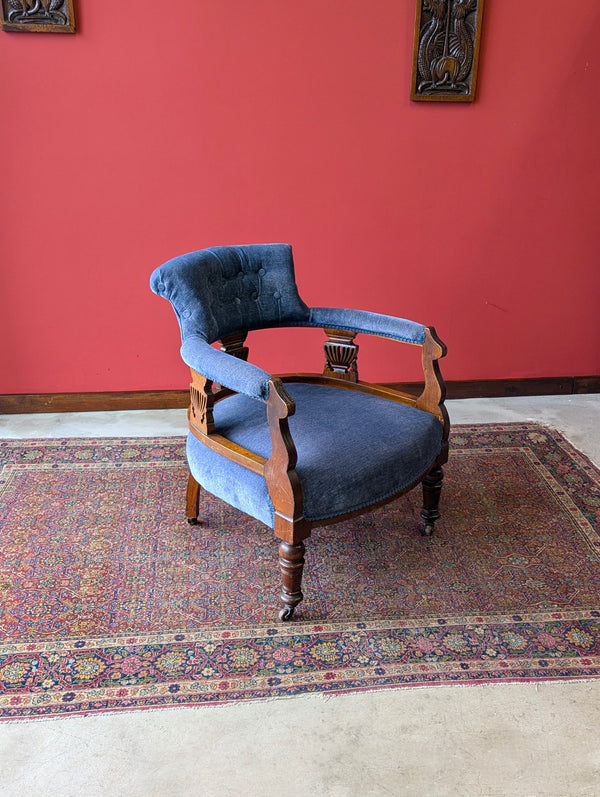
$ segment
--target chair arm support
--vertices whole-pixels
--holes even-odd
[[[446,346],[439,338],[433,326],[425,329],[425,338],[422,349],[422,365],[425,382],[423,391],[416,401],[417,408],[429,412],[438,418],[444,427],[444,440],[448,439],[450,425],[447,411],[444,405],[446,390],[444,381],[437,361],[446,355]]]
[[[346,330],[388,338],[416,345],[422,345],[425,341],[425,327],[413,321],[366,311],[334,308],[311,308],[309,321],[304,325]]]
[[[297,461],[297,451],[289,429],[288,418],[295,413],[295,403],[287,393],[283,384],[279,378],[273,378],[269,385],[269,395],[267,403],[267,417],[272,443],[272,453],[264,468],[264,474],[269,494],[274,507],[274,528],[276,535],[290,544],[296,544],[310,535],[310,524],[303,518],[303,500],[302,489],[298,475],[295,469]]]
[[[181,357],[188,366],[208,379],[232,390],[258,400],[266,402],[269,394],[269,382],[272,378],[270,374],[254,365],[210,346],[204,339],[198,336],[192,336],[185,339],[181,348]]]

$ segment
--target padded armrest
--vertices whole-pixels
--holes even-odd
[[[412,321],[391,316],[366,311],[331,308],[310,308],[310,319],[307,325],[326,328],[341,329],[383,337],[418,345],[423,345],[425,338],[425,326]]]
[[[190,336],[185,339],[181,348],[181,356],[185,363],[196,371],[212,381],[247,396],[264,402],[268,399],[270,374],[254,365],[214,348],[199,336]]]

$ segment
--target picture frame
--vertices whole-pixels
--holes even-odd
[[[4,31],[46,33],[74,33],[76,29],[74,7],[74,0],[0,0],[1,15],[0,26]]]
[[[472,102],[475,98],[482,24],[484,0],[417,0],[415,26],[411,93],[410,98],[415,101]]]

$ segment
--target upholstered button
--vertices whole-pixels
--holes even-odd
[[[281,298],[281,295],[279,291],[275,291],[273,295],[273,298],[277,300]]]
[[[266,272],[264,268],[260,268],[258,271],[258,274],[263,277]]]
[[[252,291],[251,298],[253,300],[257,300],[258,296],[258,294],[255,290],[253,293]]]
[[[187,319],[188,318],[192,315],[192,311],[189,309],[187,309],[182,312],[182,317]]]
[[[244,275],[244,273],[240,271],[237,276],[239,280],[240,279],[243,279]]]

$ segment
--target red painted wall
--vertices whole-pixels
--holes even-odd
[[[0,246],[2,276],[0,393],[184,388],[188,375],[178,359],[178,329],[169,305],[148,291],[151,269],[176,254],[216,244],[286,241],[294,245],[298,281],[306,302],[371,309],[434,324],[450,348],[443,372],[450,380],[600,374],[599,69],[600,10],[597,1],[525,3],[520,0],[487,0],[477,99],[474,105],[409,102],[415,3],[401,0],[219,0],[180,0],[175,4],[139,0],[125,4],[80,1],[77,35],[0,33],[2,228]],[[254,360],[275,371],[321,367],[320,333],[294,331],[280,341],[271,333],[251,340]],[[369,343],[362,338],[362,377],[392,380],[418,377],[411,362],[401,371],[394,345]]]

